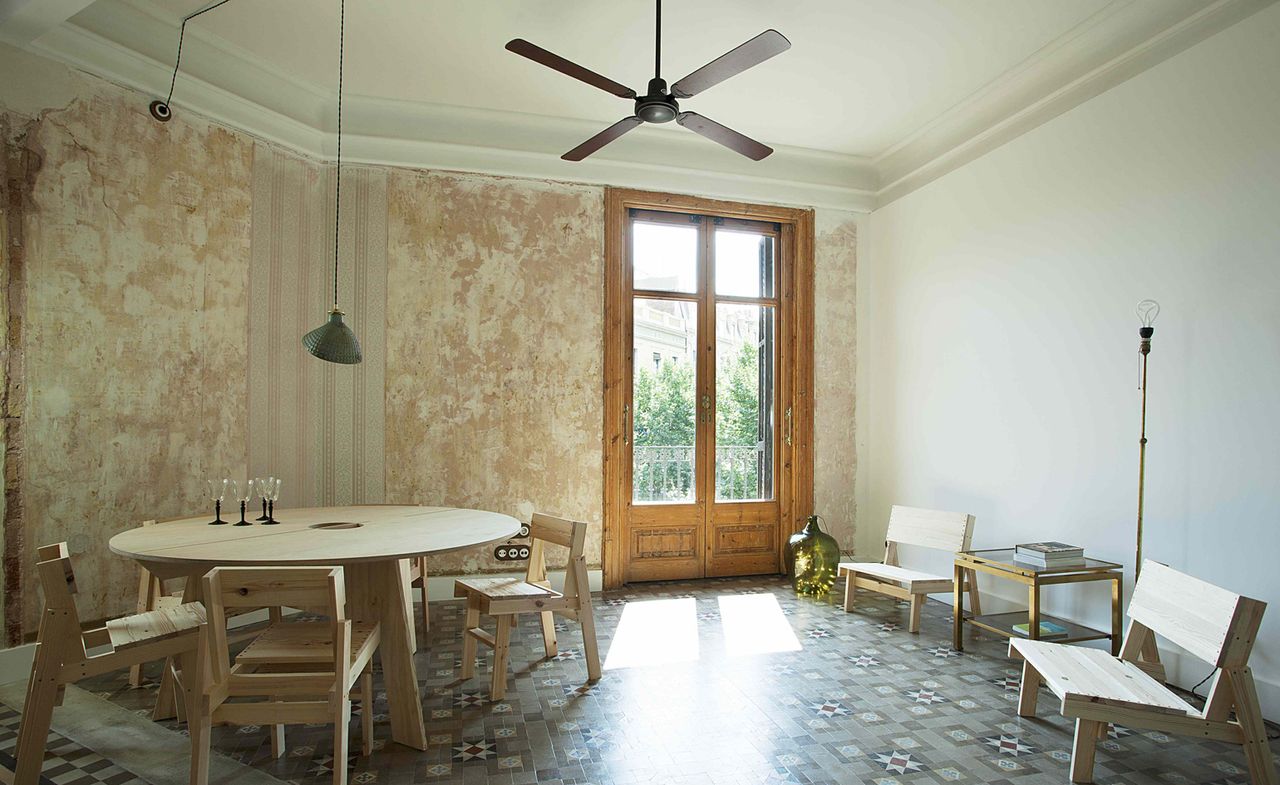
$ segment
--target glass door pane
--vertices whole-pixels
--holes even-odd
[[[636,220],[631,224],[633,279],[633,289],[688,293],[697,293],[699,229],[697,224]]]
[[[717,303],[716,308],[716,378],[715,501],[766,501],[774,498],[775,364],[775,306]]]
[[[715,292],[717,296],[760,298],[773,298],[775,293],[774,278],[775,236],[758,231],[747,231],[718,227],[715,232]]]
[[[636,298],[634,302],[633,344],[633,501],[637,503],[688,503],[696,500],[697,365],[696,360],[698,308],[697,302]]]

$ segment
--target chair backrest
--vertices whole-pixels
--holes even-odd
[[[37,570],[44,597],[45,609],[40,622],[38,640],[43,643],[55,636],[63,638],[72,649],[72,654],[83,660],[85,654],[84,642],[80,633],[81,625],[74,597],[78,590],[68,546],[65,542],[37,547]]]
[[[974,516],[963,513],[933,510],[896,505],[892,507],[886,539],[888,543],[899,543],[954,552],[970,549]]]
[[[585,543],[588,524],[534,512],[530,525],[530,535],[532,542],[526,578],[527,582],[540,585],[548,585],[544,545],[548,543],[569,548],[563,596],[567,598],[577,597],[579,584],[585,577]]]
[[[1247,663],[1267,603],[1239,595],[1176,570],[1158,562],[1145,559],[1128,610],[1132,619],[1199,658],[1218,667],[1241,667]]]
[[[345,619],[345,585],[342,567],[313,567],[273,567],[215,568],[204,576],[204,596],[209,628],[209,654],[214,685],[225,683],[229,672],[230,653],[227,638],[227,623],[228,611],[253,608],[303,608],[325,613],[334,625],[334,657],[335,669],[350,657],[351,623]]]

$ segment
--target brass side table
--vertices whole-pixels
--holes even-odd
[[[953,649],[963,650],[963,627],[964,623],[1007,637],[1023,637],[1013,630],[1013,625],[1027,621],[1029,638],[1038,640],[1041,621],[1051,621],[1066,629],[1066,636],[1052,638],[1056,642],[1067,643],[1110,638],[1112,656],[1118,656],[1121,648],[1123,615],[1122,602],[1123,568],[1121,564],[1086,558],[1083,563],[1068,567],[1042,568],[1016,560],[1014,548],[957,552],[954,563]],[[1112,630],[1108,633],[1040,613],[1041,588],[1050,585],[1085,583],[1095,581],[1112,581]],[[966,580],[976,580],[976,571],[1022,583],[1028,587],[1028,610],[994,614],[974,615],[963,611],[962,596],[967,589]]]

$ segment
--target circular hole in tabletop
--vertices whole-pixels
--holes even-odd
[[[326,522],[311,525],[309,528],[321,530],[348,530],[362,527],[363,523],[353,522]]]

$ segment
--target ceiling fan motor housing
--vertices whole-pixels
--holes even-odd
[[[636,98],[635,115],[645,122],[654,123],[663,123],[673,121],[679,113],[679,107],[675,98],[668,93],[666,81],[658,77],[649,81],[646,95]]]

